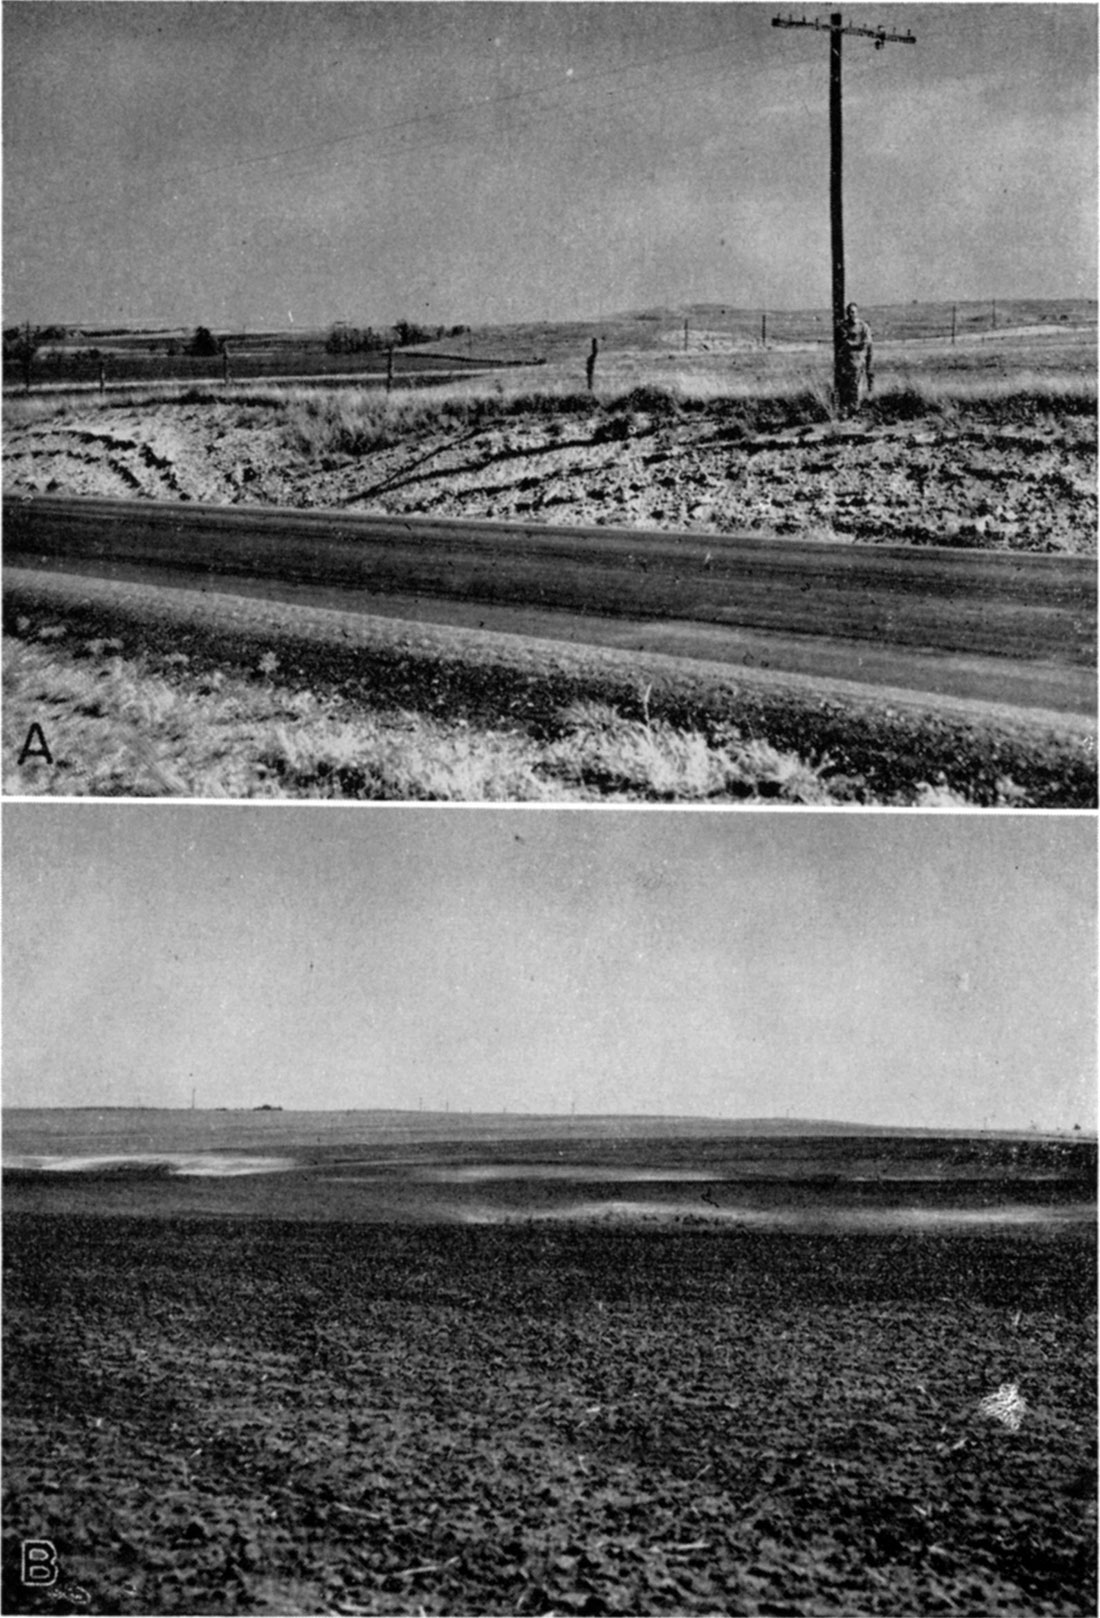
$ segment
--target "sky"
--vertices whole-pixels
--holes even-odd
[[[830,305],[828,37],[810,29],[773,29],[782,5],[648,3],[321,3],[4,0],[3,25],[4,322],[275,329],[410,321],[435,325],[557,321],[699,302],[776,310]],[[931,300],[1095,297],[1097,273],[1097,13],[1093,4],[922,4],[849,5],[844,21],[916,35],[916,45],[844,39],[845,232],[849,295],[864,305]],[[828,7],[796,7],[798,17],[827,19]]]
[[[388,1108],[806,1118],[936,1128],[1093,1129],[1096,1115],[1096,834],[1092,816],[784,814],[333,806],[38,805],[4,806],[4,1099],[6,1105],[150,1105],[199,1107],[281,1105],[289,1109]]]

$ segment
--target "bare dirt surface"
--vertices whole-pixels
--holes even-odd
[[[685,412],[672,418],[624,409],[554,416],[534,411],[482,426],[433,425],[369,453],[309,458],[293,448],[282,415],[258,404],[167,404],[105,409],[12,426],[4,438],[5,491],[258,504],[618,526],[655,526],[705,533],[738,530],[863,543],[890,542],[1084,554],[1096,552],[1097,510],[1095,420],[1091,415],[1034,410],[1021,420],[993,421],[963,410],[900,423],[827,423],[750,434],[731,413]]]
[[[1095,1245],[1087,1231],[1048,1241],[1015,1236],[816,1236],[585,1226],[308,1225],[280,1219],[18,1216],[5,1216],[4,1610],[9,1613],[652,1614],[1042,1614],[1052,1618],[1095,1612]],[[20,1538],[49,1539],[59,1560],[58,1588],[41,1591],[20,1584]],[[982,1412],[998,1389],[1023,1411],[1016,1429]]]
[[[6,1614],[170,1614],[759,1614],[1073,1618],[1096,1611],[1096,1142],[1089,1137],[893,1132],[821,1121],[200,1109],[6,1109],[4,1115],[4,1511],[0,1589]],[[60,1577],[47,1589],[22,1581],[22,1545],[48,1539]]]

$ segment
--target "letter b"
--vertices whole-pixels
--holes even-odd
[[[43,1540],[22,1540],[21,1579],[23,1585],[44,1588],[54,1586],[58,1577],[58,1557],[53,1541]]]

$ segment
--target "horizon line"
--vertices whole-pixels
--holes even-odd
[[[213,1106],[101,1103],[76,1103],[64,1105],[0,1104],[0,1113],[31,1112],[106,1112],[241,1113],[276,1112],[298,1116],[370,1114],[416,1119],[437,1118],[441,1119],[484,1118],[539,1121],[548,1119],[574,1123],[582,1121],[639,1121],[671,1123],[807,1126],[826,1129],[907,1133],[1048,1135],[1053,1134],[1077,1135],[1083,1139],[1098,1139],[1098,1129],[1088,1130],[1081,1126],[907,1124],[784,1115],[735,1116],[706,1113],[593,1112],[589,1113],[524,1111],[508,1109],[469,1109],[376,1107],[295,1107],[272,1103],[220,1104]]]
[[[688,299],[678,302],[645,304],[633,308],[555,318],[534,316],[518,320],[482,320],[468,324],[468,331],[505,329],[518,326],[563,326],[640,318],[655,312],[673,313],[692,308],[749,314],[832,314],[827,303],[774,304],[725,302],[715,299]],[[1097,304],[1097,297],[1078,293],[1056,295],[992,294],[972,297],[947,296],[912,300],[869,300],[860,307],[874,309],[1026,303],[1046,304],[1069,303]],[[144,316],[140,324],[88,317],[74,320],[46,319],[29,322],[33,325],[100,329],[110,332],[144,333],[194,330],[193,321],[159,321]],[[221,323],[210,330],[240,330],[249,336],[283,332],[298,333],[327,329],[334,325],[355,323],[346,316],[335,316],[319,324],[312,322],[281,324],[256,321]],[[27,320],[5,320],[5,329],[26,325]],[[426,325],[452,325],[456,322],[428,321]]]

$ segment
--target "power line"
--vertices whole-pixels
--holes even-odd
[[[544,85],[530,85],[504,95],[473,99],[383,123],[357,126],[342,133],[213,164],[196,163],[160,173],[157,179],[165,183],[182,178],[202,178],[317,151],[328,150],[375,136],[458,117],[489,112],[501,107],[561,92],[584,91],[590,86],[674,62],[730,50],[735,46],[732,40],[725,44],[700,46],[580,76],[569,73],[564,82],[558,77]],[[86,196],[69,196],[54,201],[21,217],[32,218],[88,200]],[[424,142],[424,148],[434,144],[448,144],[461,137],[451,135],[436,143]],[[422,149],[419,143],[411,149]]]
[[[836,12],[827,24],[818,18],[812,19],[774,18],[772,26],[783,28],[808,28],[829,33],[832,37],[838,34],[870,37],[874,42],[876,49],[881,49],[887,41],[916,44],[915,37],[908,30],[905,35],[888,32],[883,28],[871,28],[855,25],[841,25],[840,14]]]
[[[827,26],[818,19],[773,18],[773,28],[807,28],[828,33],[830,42],[830,193],[832,272],[832,301],[834,352],[834,385],[837,402],[841,409],[854,404],[844,331],[845,319],[845,273],[843,227],[842,94],[842,39],[845,34],[872,38],[876,49],[882,49],[887,42],[917,43],[911,33],[900,35],[883,29],[844,24],[841,12],[832,12]]]
[[[449,150],[459,146],[481,144],[486,138],[486,130],[468,131],[381,147],[369,153],[370,161],[390,161],[445,147]],[[570,129],[575,130],[580,123],[605,123],[610,117],[630,111],[640,106],[650,107],[656,98],[652,88],[640,86],[610,106],[605,103],[573,109],[570,113]],[[553,108],[528,116],[521,114],[523,120],[512,133],[526,134],[554,120],[561,109]],[[287,171],[283,178],[293,178],[312,173],[312,169],[304,167]],[[780,110],[782,103],[776,103],[763,111]],[[716,74],[724,71],[721,64],[713,64]]]
[[[624,94],[616,95],[614,102],[590,102],[569,110],[570,132],[585,123],[604,123],[640,107],[647,108],[683,89],[683,80],[661,92],[648,85],[629,86]],[[491,133],[483,128],[432,135],[424,139],[383,144],[366,155],[369,163],[402,161],[419,153],[482,144]],[[806,63],[782,74],[783,84],[792,86],[785,95],[756,110],[761,114],[788,110],[793,96],[800,106],[806,106],[805,88],[814,69]],[[536,108],[511,133],[524,135],[559,118],[561,105]],[[53,215],[65,207],[88,202],[89,198],[72,196],[20,215],[25,221]],[[316,174],[315,165],[284,170],[281,179],[291,180]],[[175,173],[194,177],[235,167],[233,163],[199,171],[193,166]],[[712,60],[698,64],[703,74],[726,72],[722,62]],[[401,132],[407,123],[424,120],[400,120],[389,126],[379,126],[380,133]],[[465,113],[492,112],[495,100],[464,108]],[[165,206],[185,205],[179,196],[166,192],[162,200]],[[573,80],[559,89],[583,88],[590,80]],[[686,57],[704,55],[702,51],[678,53]],[[98,223],[110,229],[105,215],[101,214]],[[736,131],[726,127],[724,134],[728,140]],[[329,170],[330,180],[336,171]]]

